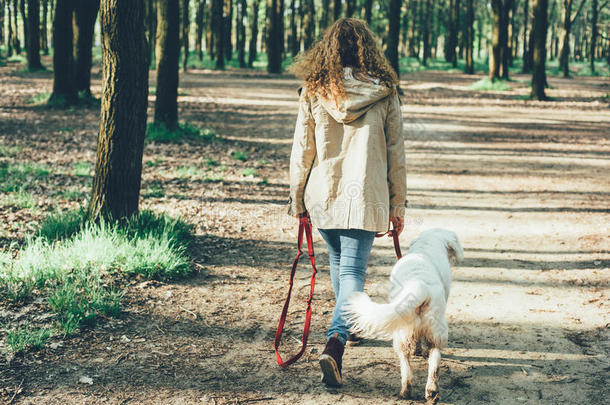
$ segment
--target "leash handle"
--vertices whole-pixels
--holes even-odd
[[[315,278],[317,271],[315,264],[315,258],[313,246],[312,227],[308,213],[306,212],[299,216],[299,227],[297,241],[297,254],[292,265],[289,281],[289,287],[287,295],[278,324],[274,341],[274,348],[277,362],[280,367],[287,367],[295,362],[302,356],[306,349],[309,334],[311,317],[311,303],[313,298],[315,283]],[[307,302],[305,322],[302,337],[302,343],[300,351],[288,360],[284,361],[279,354],[279,348],[289,306],[294,279],[298,262],[303,253],[302,249],[303,235],[305,235],[307,243],[307,250],[312,266],[312,272],[309,297]]]
[[[394,247],[397,258],[399,260],[402,256],[399,240],[399,236],[397,231],[393,228],[386,232],[382,233],[376,233],[375,237],[381,237],[387,234],[391,234],[392,235]]]

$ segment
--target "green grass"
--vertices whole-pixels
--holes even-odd
[[[258,163],[260,164],[258,165],[264,166],[268,165],[270,162],[265,159],[260,159]]]
[[[42,92],[30,97],[26,100],[26,104],[31,105],[43,105],[47,103],[51,95],[51,93],[47,92]]]
[[[193,165],[188,165],[190,166],[180,166],[175,170],[175,174],[181,179],[185,179],[196,178],[202,177],[204,175],[204,171],[201,169]]]
[[[423,65],[421,60],[414,57],[403,57],[399,59],[399,68],[401,73],[407,73],[430,70],[452,72],[463,72],[465,69],[465,60],[458,60],[457,67],[454,68],[452,64],[444,60],[444,58],[431,58],[427,60],[427,65]],[[484,59],[474,59],[474,68],[476,72],[482,71],[486,72],[488,68],[487,61]]]
[[[147,127],[147,139],[152,142],[165,143],[180,143],[186,140],[209,142],[220,139],[211,129],[201,129],[193,125],[186,123],[179,124],[177,130],[169,130],[166,126],[153,123],[149,123]]]
[[[235,151],[231,151],[231,157],[237,160],[244,162],[248,160],[248,157],[249,155],[247,151],[233,150]]]
[[[6,334],[6,342],[11,352],[16,353],[23,352],[32,349],[38,349],[42,348],[53,332],[48,328],[41,328],[33,327],[26,323],[26,324],[20,327],[10,327],[12,328],[5,327],[4,331]]]
[[[78,177],[91,177],[92,175],[92,166],[90,163],[86,162],[77,162],[73,164],[73,174]]]
[[[163,158],[156,158],[153,160],[147,160],[145,163],[147,167],[158,167],[159,165],[165,161],[165,159]]]
[[[507,91],[511,90],[511,87],[506,80],[496,80],[492,82],[488,77],[486,77],[469,86],[472,90],[483,91]]]
[[[256,169],[252,168],[245,168],[243,171],[243,176],[246,177],[257,177],[258,175],[258,173]]]
[[[59,196],[64,200],[82,200],[87,194],[86,192],[82,191],[78,188],[66,188],[59,191],[54,195]]]
[[[36,206],[35,200],[30,193],[22,189],[16,191],[8,193],[0,200],[0,206],[9,207],[14,207],[22,209],[27,209],[32,208]]]
[[[13,157],[18,154],[22,151],[22,147],[13,146],[9,146],[2,144],[0,144],[0,157]]]
[[[55,329],[65,335],[71,334],[81,327],[95,324],[101,316],[116,316],[120,311],[120,306],[124,291],[116,285],[126,276],[139,276],[144,278],[171,279],[187,276],[192,270],[187,252],[192,239],[192,227],[181,220],[145,211],[122,222],[107,221],[87,222],[85,209],[50,215],[41,225],[36,235],[29,239],[14,259],[7,253],[0,252],[0,297],[10,302],[17,303],[29,300],[35,296],[44,297],[48,310],[55,315]]]
[[[50,174],[50,170],[45,165],[30,163],[15,163],[1,162],[0,160],[0,192],[12,192],[20,190],[26,190],[32,187],[37,182],[46,177]]]
[[[211,167],[216,167],[220,165],[219,162],[213,159],[209,158],[206,158],[204,162],[206,166]]]
[[[143,198],[161,198],[165,196],[165,192],[163,188],[161,183],[157,181],[153,181],[143,190],[141,194]]]

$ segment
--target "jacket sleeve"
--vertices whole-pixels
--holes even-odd
[[[400,107],[400,100],[397,93],[390,97],[384,130],[385,129],[387,149],[387,178],[389,190],[390,208],[390,215],[404,217],[405,212],[406,188],[406,167],[404,143],[402,114]]]
[[[299,107],[290,159],[290,193],[288,214],[293,215],[300,214],[306,210],[303,199],[305,187],[316,155],[315,134],[315,122],[311,110],[310,104],[305,89],[300,93]]]

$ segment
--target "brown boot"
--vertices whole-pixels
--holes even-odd
[[[350,347],[358,345],[362,342],[363,338],[360,337],[355,334],[350,334],[347,340],[346,345],[348,347]]]
[[[342,358],[344,350],[344,344],[337,338],[338,334],[335,333],[335,335],[329,339],[324,350],[319,359],[320,366],[322,371],[322,382],[330,386],[340,386],[342,382],[341,370],[342,366]]]

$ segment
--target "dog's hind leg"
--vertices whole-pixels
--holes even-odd
[[[412,396],[413,378],[413,374],[410,365],[410,357],[414,354],[416,343],[416,338],[412,331],[408,331],[403,329],[404,330],[395,331],[393,338],[393,347],[400,361],[401,373],[401,387],[400,396],[403,398],[408,398]]]
[[[430,350],[428,360],[428,377],[426,387],[426,392],[425,396],[427,401],[430,403],[435,403],[439,400],[438,378],[438,374],[440,363],[441,358],[441,354],[439,348],[434,345]]]

